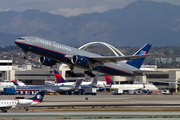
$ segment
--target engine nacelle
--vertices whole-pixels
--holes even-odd
[[[24,99],[20,99],[18,103],[21,104],[29,104],[33,102],[32,100]]]
[[[56,65],[57,61],[53,60],[52,59],[41,56],[40,59],[41,64],[48,66],[51,66]]]
[[[87,57],[80,56],[78,55],[74,55],[71,60],[72,63],[75,64],[82,65],[83,66],[87,66],[90,61],[89,60]]]

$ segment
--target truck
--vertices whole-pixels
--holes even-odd
[[[123,93],[123,89],[119,88],[116,88],[114,91],[113,95],[122,95]]]
[[[96,95],[97,91],[97,89],[95,88],[86,88],[84,92],[85,95]]]
[[[4,88],[4,90],[3,94],[8,95],[13,95],[17,94],[16,89],[14,88]]]

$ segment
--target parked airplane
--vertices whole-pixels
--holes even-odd
[[[4,82],[0,82],[0,85],[5,88],[14,87],[15,87],[13,83],[14,82],[8,81],[2,81]],[[17,81],[19,82],[15,81],[21,86],[26,86],[23,82]]]
[[[28,109],[27,107],[33,106],[38,104],[42,102],[45,92],[46,91],[40,91],[34,96],[36,97],[24,99],[9,100],[0,100],[0,108],[2,111],[3,112],[7,112],[7,109],[19,107],[26,107],[26,112]]]
[[[146,44],[133,55],[125,56],[104,56],[77,49],[72,47],[61,44],[51,41],[36,37],[26,36],[15,40],[15,44],[21,48],[26,55],[29,52],[42,56],[40,58],[40,62],[44,65],[52,66],[56,64],[57,63],[64,63],[68,65],[70,67],[71,71],[69,71],[69,74],[74,75],[73,69],[74,67],[78,67],[88,70],[83,72],[88,75],[92,77],[96,76],[92,73],[92,70],[102,72],[107,74],[123,76],[132,76],[141,75],[144,71],[140,70],[140,68],[146,56],[152,56],[153,54],[148,54],[150,47],[151,49],[151,45],[147,44]],[[120,61],[124,61],[127,60],[127,62],[122,62]],[[27,59],[27,56],[23,57]]]
[[[72,91],[77,90],[80,86],[83,80],[82,78],[78,78],[74,84],[70,85],[63,85],[63,84],[59,86],[50,86],[46,85],[38,86],[19,86],[14,80],[13,82],[17,87],[16,86],[16,91],[36,91],[45,90],[49,92],[60,92],[64,91],[64,92],[68,91]]]
[[[106,84],[109,85],[111,89],[121,88],[122,89],[126,91],[129,90],[144,90],[148,91],[146,90],[151,91],[155,91],[159,89],[155,86],[151,84],[122,84],[118,85],[120,84],[115,84],[108,75],[105,75]]]
[[[104,86],[101,85],[99,81],[98,83],[98,78],[99,74],[97,71],[97,73],[93,80],[91,81],[93,82],[87,82],[83,81],[82,84],[81,84],[79,89],[83,89],[93,87],[93,88],[97,88],[98,91],[104,91]],[[71,85],[74,83],[72,82],[66,82],[63,78],[59,73],[58,71],[54,70],[54,72],[57,84],[54,85],[64,85],[62,84],[67,85]]]

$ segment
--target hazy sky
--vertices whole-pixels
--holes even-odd
[[[136,0],[0,0],[0,11],[6,11],[10,10],[20,12],[22,12],[28,9],[37,9],[43,12],[48,12],[54,14],[68,16],[75,16],[84,13],[100,12],[101,13],[111,9],[122,8],[135,1],[138,1]],[[164,2],[168,2],[175,5],[180,5],[180,0],[152,0],[150,1]]]

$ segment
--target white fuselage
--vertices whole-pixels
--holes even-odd
[[[4,87],[5,88],[10,88],[15,87],[14,83],[10,81],[6,81],[4,82],[0,82],[0,85]],[[27,86],[22,82],[18,82],[19,86]]]
[[[28,99],[18,99],[16,100],[1,100],[0,103],[0,109],[2,106],[2,108],[6,107],[10,108],[23,107],[27,107],[35,105],[41,103],[38,101],[36,101]]]
[[[114,89],[119,88],[125,90],[132,90],[143,89],[153,91],[153,90],[157,90],[159,89],[155,86],[150,84],[125,84],[121,85],[116,84],[112,85],[111,84],[111,89]]]
[[[65,83],[56,83],[55,86],[68,85],[73,85],[75,83],[73,82],[67,82]],[[106,87],[104,85],[107,83],[105,82],[98,81],[97,84],[98,87]],[[93,82],[84,82],[86,81],[82,82],[81,86],[82,85],[89,85]]]

